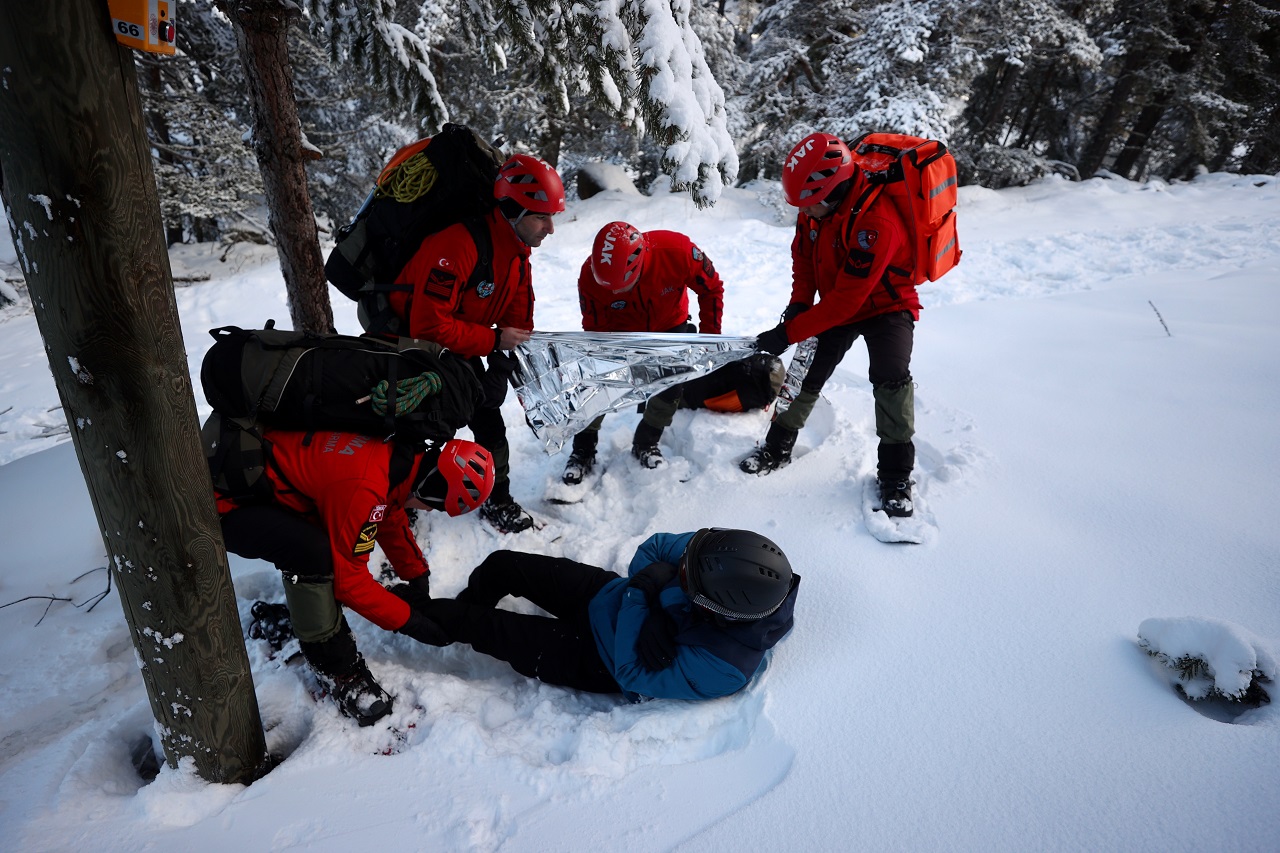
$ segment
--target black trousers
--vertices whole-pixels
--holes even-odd
[[[865,341],[868,354],[868,378],[873,387],[906,382],[911,379],[910,363],[913,346],[914,323],[908,311],[876,316],[857,323],[834,327],[818,335],[818,343],[813,362],[802,383],[802,390],[819,393],[856,340],[861,336]]]
[[[334,595],[334,571],[328,533],[321,527],[282,507],[270,505],[240,507],[222,516],[221,525],[226,549],[242,557],[272,562],[281,573],[285,595],[295,635],[305,644],[325,642],[343,632],[344,620]]]
[[[514,551],[496,551],[471,573],[466,589],[457,598],[464,603],[456,638],[480,652],[509,663],[517,672],[544,682],[590,692],[610,694],[622,691],[599,656],[589,620],[588,604],[605,585],[618,578],[618,574],[567,559]],[[552,615],[548,616],[515,613],[495,607],[507,595],[526,599]]]
[[[774,421],[777,426],[794,434],[803,427],[819,397],[821,391],[858,337],[864,338],[868,354],[868,377],[873,388],[877,437],[878,475],[882,480],[901,481],[909,479],[914,465],[914,391],[910,369],[914,332],[914,321],[909,311],[902,311],[875,316],[860,322],[834,327],[817,335],[817,346],[812,363],[801,384],[801,391],[792,405]]]
[[[511,373],[505,360],[508,356],[490,356],[490,366],[486,368],[483,360],[478,357],[471,359],[472,366],[480,380],[484,395],[483,400],[478,404],[468,425],[475,441],[492,454],[495,468],[495,484],[491,495],[497,504],[510,497],[510,450],[505,423],[500,409],[506,397]]]

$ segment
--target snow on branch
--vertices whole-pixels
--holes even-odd
[[[719,198],[725,182],[735,181],[739,165],[735,148],[728,131],[724,93],[708,67],[700,39],[691,27],[689,0],[627,0],[642,28],[634,40],[646,109],[655,116],[654,136],[665,145],[664,168],[679,188],[689,188],[698,206],[712,204]],[[612,0],[601,0],[599,7],[616,5]]]

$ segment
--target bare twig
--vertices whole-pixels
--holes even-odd
[[[47,600],[48,602],[40,618],[35,624],[37,627],[41,623],[51,608],[53,603],[57,601],[64,601],[71,602],[70,598],[46,595],[31,595],[7,603],[0,606],[2,608],[28,600]]]
[[[110,593],[112,586],[112,576],[105,566],[92,569],[76,577],[72,582],[72,584],[91,574],[98,571],[106,571],[107,583],[105,589],[101,592],[79,604],[74,605],[79,608],[89,604],[85,612],[91,612],[94,607]],[[88,603],[92,600],[92,604]]]
[[[1149,300],[1149,302],[1161,324],[1164,328],[1168,336],[1172,336],[1171,332],[1160,313],[1154,304],[1154,303]]]
[[[88,604],[87,612],[91,611],[100,601],[108,595],[112,588],[111,573],[107,572],[107,586],[103,591],[78,604],[74,604],[73,598],[68,597],[49,595],[30,595],[0,605],[0,609],[28,600],[47,600],[47,604],[40,618],[35,624],[37,626],[41,623],[51,608],[53,603],[59,601],[70,602],[78,609]],[[99,571],[107,571],[107,567],[103,566],[92,569],[74,578],[71,583],[75,583],[93,573]]]

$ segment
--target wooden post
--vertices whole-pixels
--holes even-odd
[[[131,52],[114,41],[105,0],[49,0],[39,3],[3,3],[0,16],[0,190],[60,398],[89,491],[169,765],[191,758],[201,779],[248,783],[267,769],[265,741],[205,460],[179,320]]]

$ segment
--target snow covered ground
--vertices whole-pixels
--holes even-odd
[[[129,750],[153,728],[132,645],[114,592],[94,610],[32,598],[0,609],[0,830],[11,850],[627,851],[654,850],[1273,851],[1280,848],[1280,701],[1239,715],[1223,704],[1190,705],[1174,693],[1171,673],[1139,647],[1139,633],[1170,658],[1198,648],[1218,669],[1253,667],[1274,677],[1280,638],[1280,179],[1210,174],[1188,184],[1050,180],[1012,191],[961,190],[962,265],[927,290],[916,342],[918,493],[938,524],[928,545],[886,546],[868,535],[860,483],[873,469],[875,440],[864,350],[856,343],[800,438],[796,462],[766,479],[743,476],[735,464],[765,433],[767,414],[680,413],[664,440],[668,467],[641,472],[627,454],[636,414],[611,415],[604,425],[602,482],[580,505],[556,506],[541,500],[565,458],[546,456],[509,400],[515,494],[547,527],[503,538],[475,519],[422,518],[418,528],[441,594],[453,594],[485,555],[498,547],[547,552],[620,569],[648,533],[713,525],[755,528],[779,542],[804,577],[794,632],[775,649],[768,671],[740,695],[710,703],[655,702],[636,706],[532,683],[464,647],[433,650],[351,616],[362,650],[397,703],[390,721],[362,730],[311,696],[305,671],[270,660],[263,641],[247,641],[269,746],[288,759],[254,786],[216,786],[167,767],[148,785],[135,773]],[[105,586],[103,550],[30,307],[0,310],[0,604],[42,594],[88,602]],[[579,329],[574,280],[596,228],[613,218],[687,232],[713,259],[727,283],[725,333],[752,334],[771,326],[788,299],[790,224],[781,219],[775,184],[728,191],[714,210],[696,211],[684,195],[606,195],[573,204],[534,258],[539,330]],[[276,260],[260,251],[178,247],[174,273],[210,272],[211,279],[176,291],[193,375],[217,325],[289,321]],[[231,558],[243,620],[254,600],[283,598],[271,566]],[[342,331],[357,332],[352,306],[333,294]]]

